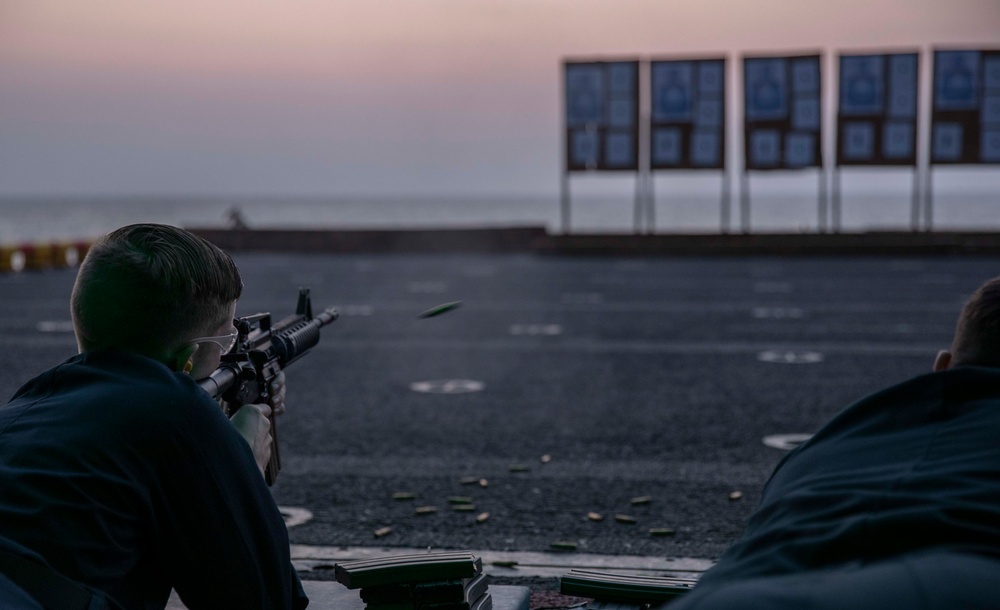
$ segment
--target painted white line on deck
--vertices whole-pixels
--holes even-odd
[[[441,380],[431,380],[414,382],[410,384],[410,389],[416,392],[438,394],[458,394],[482,391],[485,387],[484,383],[476,380],[456,379],[443,379]]]
[[[818,352],[808,351],[772,350],[767,350],[757,354],[757,359],[762,362],[785,364],[815,364],[823,361],[823,354]]]
[[[509,331],[511,335],[548,335],[550,336],[562,334],[562,327],[558,324],[514,324],[510,326]]]
[[[71,320],[44,320],[46,321],[41,321],[36,324],[36,330],[40,332],[51,333],[70,333],[74,332],[73,324]]]
[[[376,349],[398,350],[402,349],[492,351],[533,352],[537,351],[594,353],[724,354],[755,354],[769,350],[800,352],[812,351],[828,354],[916,355],[936,354],[942,346],[938,343],[840,342],[827,342],[782,344],[754,342],[605,340],[561,338],[558,342],[524,342],[513,338],[507,339],[479,340],[447,339],[349,339],[319,344],[313,349],[319,351],[366,351]]]

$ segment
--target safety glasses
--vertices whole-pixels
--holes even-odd
[[[210,337],[202,337],[194,339],[188,342],[189,344],[210,343],[214,343],[220,346],[222,355],[227,353],[235,346],[238,336],[238,330],[234,328],[230,334]]]

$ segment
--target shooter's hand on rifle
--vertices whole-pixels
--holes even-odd
[[[272,381],[270,385],[270,395],[269,404],[272,410],[274,416],[285,414],[285,398],[286,394],[285,377],[284,371],[280,371],[276,377]]]
[[[270,458],[272,438],[270,431],[271,427],[269,417],[271,409],[268,405],[260,404],[249,404],[241,407],[230,420],[233,425],[248,443],[254,455],[255,459],[262,476]]]
[[[270,383],[270,393],[269,404],[249,404],[239,408],[230,420],[233,425],[249,444],[262,475],[271,457],[273,439],[271,435],[271,418],[284,413],[285,409],[285,376],[283,371]]]

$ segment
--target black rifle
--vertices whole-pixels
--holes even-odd
[[[223,400],[227,416],[232,417],[239,408],[247,404],[266,404],[270,397],[270,385],[280,371],[318,344],[320,337],[320,328],[335,321],[339,314],[334,308],[329,308],[313,317],[309,288],[300,288],[296,313],[272,325],[270,313],[261,313],[237,319],[234,323],[238,331],[237,343],[230,352],[222,356],[220,366],[208,377],[199,381],[199,385],[214,398]],[[273,485],[281,468],[275,414],[269,416],[272,438],[270,460],[264,472],[267,485]]]

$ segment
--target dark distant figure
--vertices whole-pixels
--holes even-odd
[[[27,382],[0,411],[0,609],[164,609],[172,587],[188,608],[205,610],[234,609],[301,609],[308,603],[290,559],[287,529],[261,473],[270,455],[269,413],[284,411],[284,378],[272,385],[271,405],[246,405],[230,420],[195,380],[208,376],[237,339],[233,319],[243,280],[230,257],[210,243],[181,229],[160,225],[133,225],[116,230],[93,244],[80,267],[71,298],[71,313],[80,353]]]
[[[1000,589],[996,584],[1000,569],[1000,277],[980,286],[961,312],[951,350],[938,353],[932,372],[873,394],[846,408],[809,440],[787,456],[775,470],[743,535],[700,580],[694,591],[670,606],[671,610],[758,609],[999,609]]]
[[[238,206],[233,206],[226,212],[227,224],[227,228],[234,230],[247,230],[249,227],[241,210]]]

